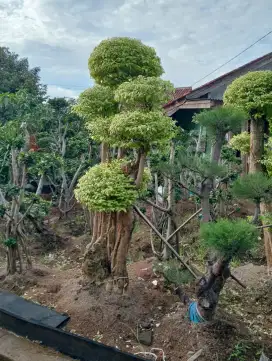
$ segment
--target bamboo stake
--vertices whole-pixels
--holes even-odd
[[[180,256],[176,251],[168,242],[160,233],[156,228],[148,219],[140,210],[137,206],[134,206],[134,208],[136,212],[152,229],[162,241],[171,251],[178,259],[188,270],[196,279],[198,277],[194,271],[191,268]]]
[[[197,215],[202,211],[202,208],[201,208],[196,212],[181,225],[167,238],[167,242],[168,241],[178,232],[187,224]]]

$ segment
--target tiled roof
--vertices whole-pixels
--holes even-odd
[[[263,61],[272,58],[272,52],[271,52],[267,54],[241,66],[231,71],[220,76],[215,79],[204,84],[192,90],[192,87],[184,87],[176,88],[175,93],[173,99],[166,104],[165,103],[164,108],[174,107],[174,105],[175,101],[180,100],[184,97],[190,93],[191,93],[192,96],[196,93],[207,87],[208,87],[230,75],[245,69],[255,64]]]
[[[272,52],[271,52],[267,54],[254,60],[247,63],[237,68],[218,77],[213,80],[206,83],[194,89],[193,91],[197,91],[208,86],[212,85],[216,82],[223,79],[225,77],[230,75],[234,73],[242,70],[254,64],[267,59],[272,58]]]
[[[175,91],[174,95],[172,100],[170,100],[166,105],[165,103],[164,107],[168,107],[171,104],[176,100],[179,99],[188,94],[192,91],[192,87],[178,87],[180,88],[176,88]]]

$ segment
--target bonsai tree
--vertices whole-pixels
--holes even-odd
[[[261,161],[264,150],[264,135],[265,123],[271,110],[272,98],[272,71],[258,71],[254,72],[250,72],[243,76],[233,81],[228,87],[224,95],[224,103],[237,106],[243,109],[248,113],[250,120],[250,163],[249,172],[262,171],[262,166]]]
[[[233,183],[232,190],[233,194],[238,198],[243,199],[249,199],[255,203],[255,211],[254,216],[252,222],[254,224],[258,223],[259,218],[260,214],[260,205],[261,201],[267,201],[271,197],[272,193],[272,179],[267,177],[266,175],[260,172],[255,173],[251,173],[243,176],[239,178]]]
[[[230,267],[230,263],[233,257],[241,258],[245,256],[246,252],[253,248],[257,241],[258,236],[258,232],[255,226],[244,220],[240,219],[233,221],[222,219],[215,223],[210,223],[202,224],[200,230],[200,235],[204,246],[210,251],[216,252],[214,258],[208,261],[208,274],[200,279],[198,283],[197,294],[197,301],[189,304],[189,315],[192,322],[198,323],[212,320],[219,300],[220,294],[227,280],[231,276]],[[179,287],[177,292],[184,302],[186,298]]]
[[[194,122],[195,122],[206,128],[207,132],[211,139],[213,147],[212,156],[211,156],[213,161],[218,162],[220,158],[222,147],[225,141],[225,137],[228,132],[238,133],[241,128],[242,123],[247,119],[247,113],[241,109],[238,108],[231,105],[227,105],[222,107],[218,107],[211,110],[205,110],[199,113],[194,116]]]
[[[240,130],[242,122],[246,120],[247,115],[242,109],[236,108],[232,106],[224,106],[204,111],[194,116],[194,121],[207,129],[208,134],[212,140],[213,144],[211,159],[211,162],[218,163],[220,158],[222,147],[224,143],[226,134],[231,131],[236,132]],[[211,217],[210,214],[210,205],[209,200],[210,194],[213,188],[213,177],[207,177],[202,181],[200,190],[203,218],[203,222],[209,222]]]
[[[83,93],[79,98],[75,111],[86,119],[86,124],[93,139],[109,146],[119,148],[118,159],[110,158],[107,151],[107,156],[101,157],[102,163],[92,168],[80,179],[76,193],[77,199],[94,212],[93,231],[91,243],[87,247],[84,258],[83,270],[89,277],[92,282],[103,282],[107,279],[107,287],[122,293],[128,286],[126,259],[133,227],[133,218],[132,207],[138,197],[145,189],[149,180],[149,172],[145,170],[145,163],[146,157],[153,147],[165,146],[174,135],[174,122],[163,113],[162,106],[171,96],[174,87],[169,83],[156,77],[162,73],[160,62],[153,49],[147,47],[140,42],[130,38],[114,38],[103,42],[96,48],[90,58],[89,63],[91,74],[99,85]],[[123,150],[127,152],[126,159]]]

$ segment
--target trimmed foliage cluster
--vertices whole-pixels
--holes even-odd
[[[171,118],[168,117],[159,111],[144,112],[140,110],[136,110],[131,112],[123,112],[115,116],[112,120],[110,128],[110,132],[115,144],[125,148],[141,148],[149,152],[151,146],[157,146],[164,145],[174,136],[174,128],[175,126]]]
[[[99,84],[106,86],[115,87],[131,79],[138,77],[139,75],[157,77],[161,76],[163,73],[163,69],[161,65],[160,59],[153,48],[145,45],[139,40],[125,37],[116,37],[102,41],[93,51],[89,59],[88,63],[91,77]]]
[[[163,104],[164,104],[170,100],[174,92],[174,88],[171,82],[162,80],[161,78],[155,77],[146,77],[140,76],[132,81],[126,82],[120,85],[117,89],[115,93],[115,100],[121,104],[122,108],[129,110],[137,108],[148,111],[155,110],[161,110]]]
[[[241,154],[249,154],[250,150],[250,134],[247,132],[243,132],[239,134],[233,136],[229,143],[230,147],[241,152]]]
[[[216,251],[225,258],[242,257],[246,254],[245,253],[254,247],[257,241],[258,237],[258,231],[256,227],[245,220],[241,219],[231,221],[227,219],[222,219],[217,222],[211,223],[203,223],[200,229],[200,233],[203,243],[203,245],[209,249],[212,249]]]
[[[267,114],[272,103],[272,71],[253,71],[255,72],[250,72],[245,75],[238,78],[231,83],[228,87],[224,95],[224,103],[226,104],[235,105],[240,107],[252,115],[257,116],[261,116]]]
[[[98,117],[107,117],[112,115],[116,113],[118,106],[114,99],[114,91],[108,87],[103,86],[99,85],[95,85],[94,87],[87,89],[80,94],[77,105],[76,104],[73,108],[76,113],[88,121],[92,122]]]
[[[78,185],[75,191],[76,199],[90,210],[94,211],[103,212],[125,211],[131,207],[135,202],[139,194],[136,189],[131,178],[124,173],[123,169],[125,164],[125,160],[115,160],[109,163],[103,163],[96,165],[88,170],[84,176],[80,178]],[[139,190],[140,194],[146,191],[148,182],[150,181],[149,171],[145,171],[142,184]]]

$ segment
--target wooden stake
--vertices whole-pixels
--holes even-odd
[[[188,270],[196,279],[198,276],[196,274],[186,262],[187,261],[184,261],[176,251],[160,233],[156,228],[148,219],[140,210],[137,206],[134,206],[134,208],[136,212],[152,229],[162,241],[171,251],[177,258]],[[172,238],[172,234],[171,236],[168,238]]]

